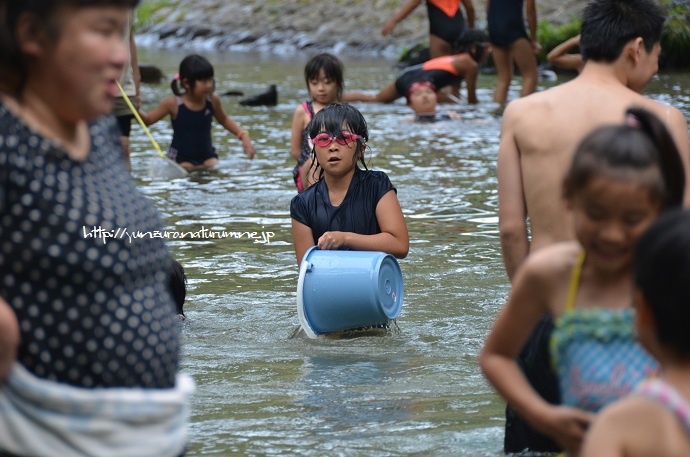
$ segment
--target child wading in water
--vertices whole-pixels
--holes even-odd
[[[309,136],[314,144],[316,184],[294,197],[291,203],[292,230],[298,266],[308,248],[316,245],[321,249],[330,249],[382,251],[403,259],[408,254],[409,238],[405,221],[396,194],[396,190],[385,173],[366,169],[364,158],[368,133],[366,121],[358,110],[348,104],[332,104],[318,112],[309,126]],[[356,166],[359,160],[365,170]]]
[[[173,131],[173,137],[168,155],[188,171],[214,167],[219,164],[218,155],[212,142],[211,133],[213,117],[227,130],[241,139],[244,152],[251,159],[255,154],[255,149],[247,133],[224,112],[220,98],[215,92],[214,68],[207,59],[199,55],[189,55],[181,61],[178,74],[171,83],[172,90],[175,95],[167,97],[154,109],[149,113],[138,111],[146,125],[150,125],[170,114]],[[180,94],[180,85],[185,90]]]
[[[293,178],[300,193],[315,182],[314,176],[308,177],[307,173],[311,164],[310,159],[313,147],[307,132],[306,127],[316,113],[329,104],[340,101],[344,89],[343,66],[338,58],[328,53],[322,53],[313,57],[307,62],[304,72],[305,79],[311,100],[304,102],[296,107],[293,117],[291,147],[291,155],[298,162],[293,171]]]
[[[515,410],[538,430],[551,436],[570,453],[577,455],[585,431],[595,411],[625,395],[641,381],[658,370],[657,362],[636,342],[633,326],[633,285],[632,262],[637,240],[663,209],[681,206],[685,185],[685,179],[681,159],[674,142],[664,125],[652,113],[639,109],[628,109],[626,125],[601,127],[590,134],[579,145],[564,184],[564,197],[573,214],[577,241],[555,243],[532,253],[517,271],[510,298],[495,323],[480,356],[480,364],[487,378]],[[552,363],[558,375],[563,405],[549,404],[531,387],[514,359],[538,321],[546,313],[551,313],[556,324],[551,341]]]
[[[639,340],[659,361],[663,370],[660,377],[640,384],[633,394],[608,406],[598,416],[587,434],[582,453],[583,457],[615,456],[640,457],[677,457],[690,455],[690,333],[687,328],[690,318],[690,211],[673,211],[660,217],[640,239],[634,261],[636,319],[635,324]]]

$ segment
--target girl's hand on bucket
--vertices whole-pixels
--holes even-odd
[[[325,232],[319,239],[317,245],[319,249],[326,250],[336,250],[345,247],[345,243],[346,237],[344,232],[333,231],[335,232]]]

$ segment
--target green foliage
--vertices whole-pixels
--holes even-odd
[[[662,53],[660,59],[660,65],[667,67],[680,68],[686,68],[690,67],[690,37],[690,0],[662,0],[660,5],[664,8],[667,18],[662,34],[661,41]]]
[[[137,19],[136,24],[136,28],[139,28],[150,23],[154,14],[159,10],[164,7],[171,5],[171,0],[159,0],[149,1],[145,0],[137,7],[136,11]]]
[[[538,23],[537,31],[538,39],[542,49],[538,57],[540,63],[546,61],[546,55],[557,46],[568,39],[580,33],[581,25],[581,19],[574,19],[571,21],[562,25],[554,26],[550,25],[547,21],[543,20]]]

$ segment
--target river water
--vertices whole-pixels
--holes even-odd
[[[495,163],[501,119],[493,116],[492,89],[496,78],[481,74],[478,94],[481,105],[456,108],[463,120],[421,126],[401,120],[412,112],[402,103],[358,105],[370,126],[369,166],[386,172],[396,187],[409,229],[411,243],[409,256],[400,262],[406,287],[398,331],[385,336],[339,340],[288,338],[298,324],[296,308],[297,269],[291,238],[289,204],[295,193],[289,148],[292,114],[297,104],[308,97],[302,74],[307,55],[280,56],[203,52],[215,65],[218,91],[241,90],[248,96],[265,90],[270,83],[279,86],[279,104],[275,107],[241,107],[238,97],[223,97],[227,113],[250,132],[258,153],[252,162],[243,155],[239,141],[216,124],[212,133],[221,159],[221,168],[172,181],[152,180],[147,173],[155,152],[142,128],[132,127],[133,176],[144,194],[157,205],[170,231],[195,232],[203,229],[233,232],[256,232],[259,239],[235,238],[170,240],[170,250],[185,268],[190,283],[185,308],[188,318],[182,325],[182,370],[196,379],[197,391],[193,399],[188,456],[277,455],[389,456],[410,455],[502,456],[504,403],[481,376],[476,359],[484,338],[509,289],[502,264],[497,233]],[[346,88],[374,91],[393,80],[397,72],[387,60],[345,57]],[[650,84],[648,95],[679,107],[690,117],[690,88],[688,75],[662,75]],[[140,48],[140,61],[157,65],[171,78],[185,51]],[[151,109],[171,91],[167,82],[142,87],[143,109]],[[172,132],[168,121],[161,121],[150,129],[163,148],[167,148]],[[558,83],[541,82],[540,89]],[[514,86],[510,98],[516,97],[518,86]]]

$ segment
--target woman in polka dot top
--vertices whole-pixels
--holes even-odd
[[[175,311],[166,273],[171,260],[162,239],[128,239],[125,232],[158,230],[162,227],[155,209],[136,189],[123,162],[116,125],[109,113],[118,90],[116,82],[125,64],[128,52],[122,37],[129,13],[139,0],[103,0],[88,2],[77,0],[0,0],[0,179],[0,454],[33,455],[177,456],[183,452],[186,437],[187,405],[192,381],[178,373],[179,344]]]

